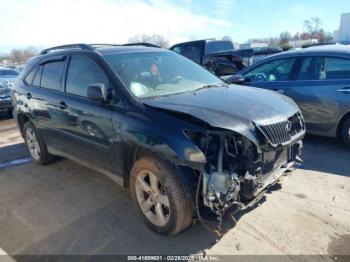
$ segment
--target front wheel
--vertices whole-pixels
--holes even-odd
[[[153,230],[161,234],[174,235],[185,229],[192,222],[191,201],[186,194],[182,183],[173,170],[165,163],[153,157],[144,157],[136,162],[132,169],[130,179],[130,191],[133,202],[138,212],[143,218],[146,224]]]
[[[341,135],[342,140],[344,141],[347,146],[350,146],[350,117],[348,117],[345,121],[342,126]]]

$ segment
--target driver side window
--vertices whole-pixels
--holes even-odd
[[[288,58],[286,59],[281,59],[270,61],[259,66],[250,71],[244,75],[245,77],[246,78],[253,82],[257,82],[266,81],[270,82],[275,81],[286,81],[291,80],[293,66],[294,66],[296,59],[294,58]]]
[[[103,83],[107,89],[108,87],[108,79],[102,70],[94,61],[89,58],[85,56],[79,55],[73,55],[69,63],[66,82],[66,93],[86,97],[87,89],[90,84],[99,83]]]

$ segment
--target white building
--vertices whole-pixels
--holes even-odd
[[[310,44],[316,44],[318,43],[318,39],[310,39],[308,40],[291,40],[289,41],[289,45],[293,47],[294,48],[299,48],[303,46],[303,45]]]
[[[262,47],[267,47],[270,45],[266,42],[250,42],[252,43],[247,43],[239,44],[239,49],[257,48]]]
[[[341,18],[339,30],[334,34],[334,40],[338,42],[350,42],[350,13],[345,13],[341,15]]]

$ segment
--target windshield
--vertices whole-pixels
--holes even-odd
[[[104,56],[107,61],[111,66],[123,82],[126,87],[136,96],[140,98],[159,96],[182,92],[191,91],[207,86],[218,85],[223,85],[224,82],[200,66],[186,58],[173,52],[165,51],[167,52],[139,52],[127,53],[109,54]]]
[[[18,76],[19,74],[17,71],[9,69],[0,69],[0,76]]]

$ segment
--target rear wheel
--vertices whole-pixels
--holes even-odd
[[[48,153],[46,145],[42,139],[39,133],[31,122],[27,121],[24,125],[23,130],[25,141],[31,157],[34,163],[42,165],[48,164],[54,161],[54,156]]]
[[[138,212],[143,218],[146,224],[153,230],[161,234],[175,235],[184,229],[190,224],[192,220],[191,203],[185,192],[182,184],[174,171],[165,163],[153,157],[144,157],[136,162],[132,169],[130,179],[130,191],[133,202]]]
[[[341,133],[341,137],[343,141],[344,141],[347,146],[350,146],[350,117],[348,117],[343,123]]]

